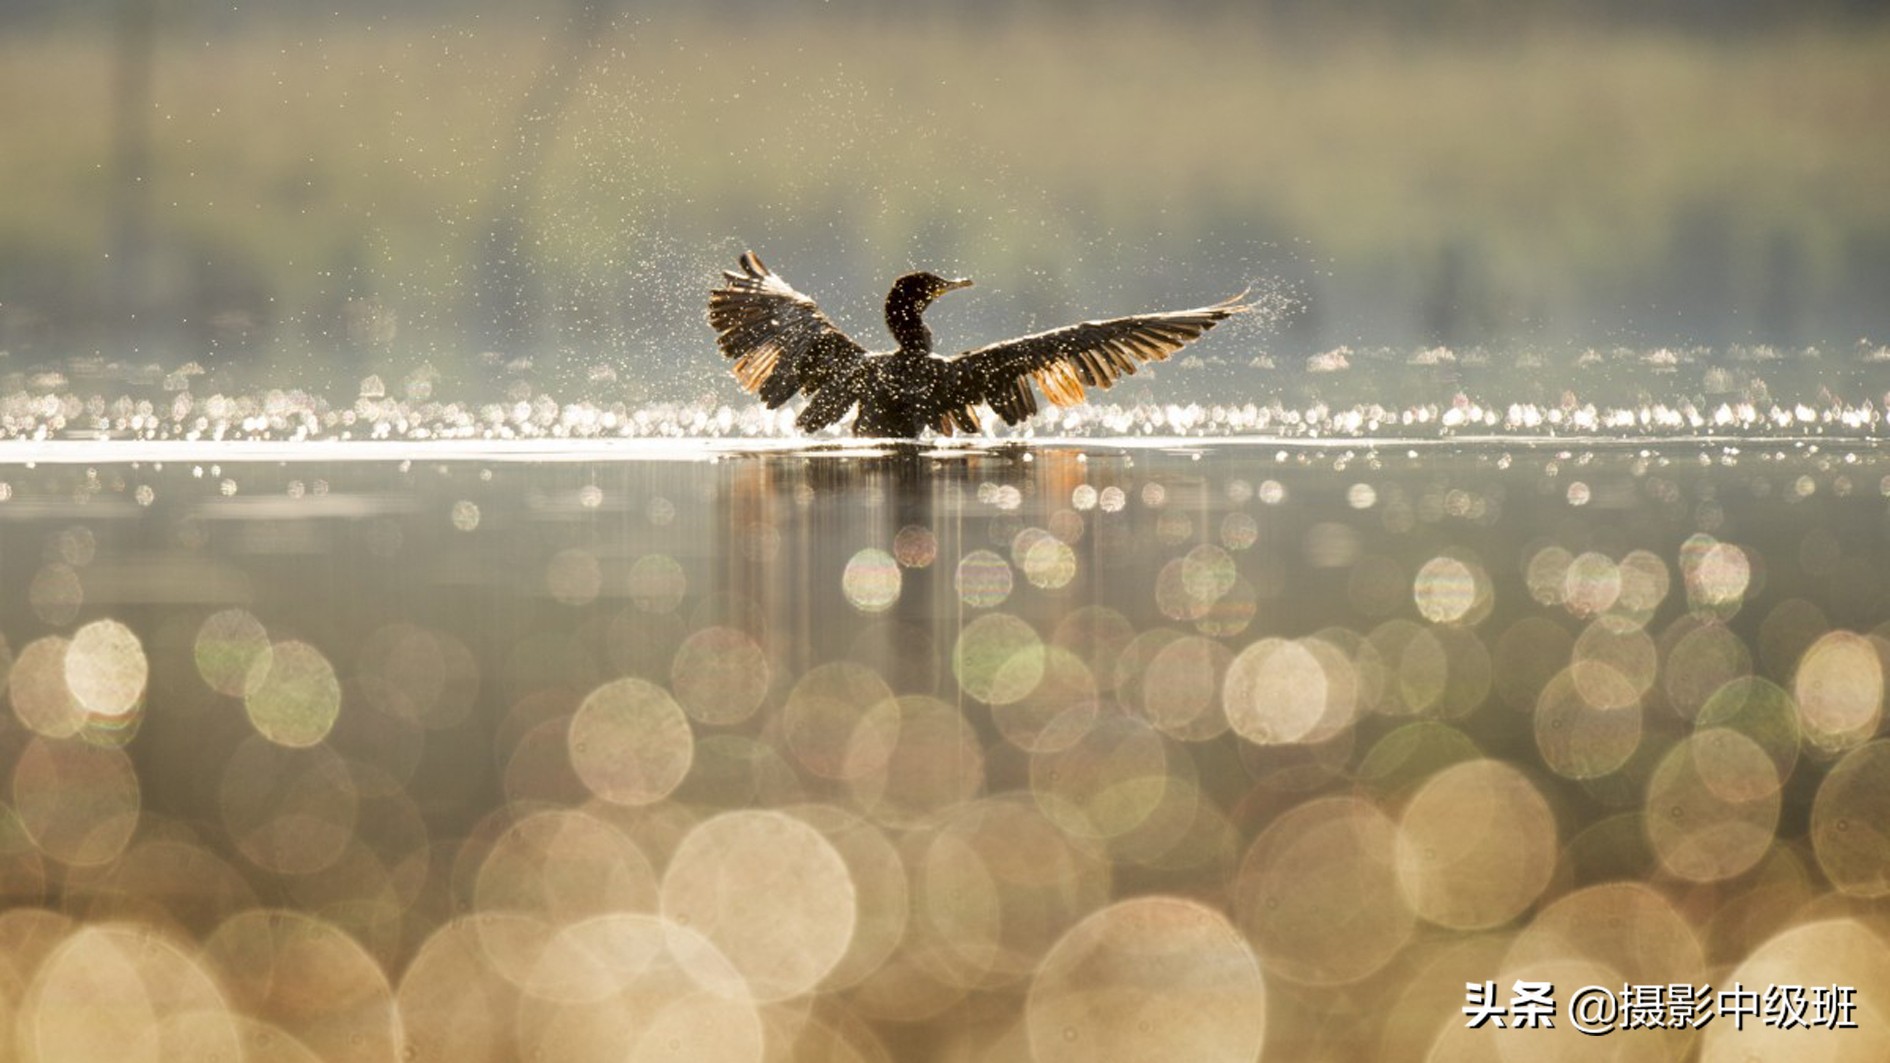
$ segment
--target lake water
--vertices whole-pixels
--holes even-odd
[[[1382,1059],[1882,1058],[1890,1049],[1890,745],[1881,738],[1890,627],[1890,459],[1868,438],[1454,440],[1073,440],[906,450],[702,441],[517,444],[43,444],[0,466],[0,778],[0,1012],[21,1058],[951,1060]],[[1569,1010],[1582,986],[1608,987],[1626,1025],[1633,986],[1852,989],[1857,1030],[1785,1029],[1770,1016],[1584,1036]],[[1553,985],[1554,1029],[1469,1029],[1466,986],[1489,982],[1504,1009],[1524,982]]]

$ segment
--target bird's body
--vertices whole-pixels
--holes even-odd
[[[887,354],[869,355],[863,360],[861,385],[857,388],[859,411],[854,422],[854,433],[861,436],[910,438],[917,437],[926,427],[936,427],[941,412],[933,400],[947,391],[949,382],[948,362],[932,355],[895,351]]]
[[[1135,373],[1137,362],[1162,360],[1228,316],[1249,309],[1240,296],[1206,307],[1087,322],[1009,340],[943,359],[933,353],[933,338],[922,317],[925,308],[942,293],[972,285],[968,279],[950,280],[922,271],[897,278],[886,300],[886,322],[899,347],[888,353],[870,353],[836,327],[812,300],[786,284],[749,251],[740,258],[741,271],[724,271],[725,283],[710,292],[708,318],[740,384],[775,409],[803,390],[811,399],[795,421],[803,431],[816,431],[836,422],[858,405],[853,431],[858,436],[916,438],[928,427],[943,434],[979,431],[978,405],[987,405],[1009,424],[1020,423],[1038,410],[1032,382],[1059,406],[1083,402],[1084,386],[1110,387],[1120,375]]]

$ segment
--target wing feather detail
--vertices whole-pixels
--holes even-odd
[[[1110,388],[1124,375],[1133,375],[1140,364],[1164,360],[1229,316],[1251,310],[1244,293],[1206,307],[1089,321],[994,344],[961,354],[951,361],[951,395],[972,405],[982,401],[1007,422],[1015,424],[1038,412],[1031,383],[1056,405],[1069,406],[1085,401],[1085,387]]]
[[[724,284],[710,291],[707,316],[723,355],[734,360],[733,373],[744,390],[758,395],[771,408],[782,406],[801,390],[813,396],[829,383],[851,377],[866,355],[864,348],[840,330],[812,299],[792,288],[750,251],[741,256],[738,270],[724,270]]]

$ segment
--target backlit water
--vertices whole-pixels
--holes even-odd
[[[1880,738],[1890,630],[1890,460],[1858,424],[1794,416],[1744,439],[1665,439],[1658,430],[1488,439],[1159,439],[888,449],[697,440],[442,445],[192,443],[192,410],[166,444],[19,441],[0,473],[0,779],[0,1016],[19,1058],[272,1059],[1113,1060],[1596,1058],[1880,1058],[1889,1045],[1890,744]],[[1788,1031],[1718,1019],[1695,1030],[1466,1030],[1465,983],[1582,985],[1845,985],[1857,989],[1856,1030]],[[224,423],[229,436],[283,439],[263,404]]]

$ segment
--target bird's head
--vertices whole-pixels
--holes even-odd
[[[904,274],[896,279],[888,296],[889,309],[894,304],[908,306],[915,310],[922,310],[938,297],[946,292],[971,286],[973,282],[968,278],[948,279],[926,271]]]

